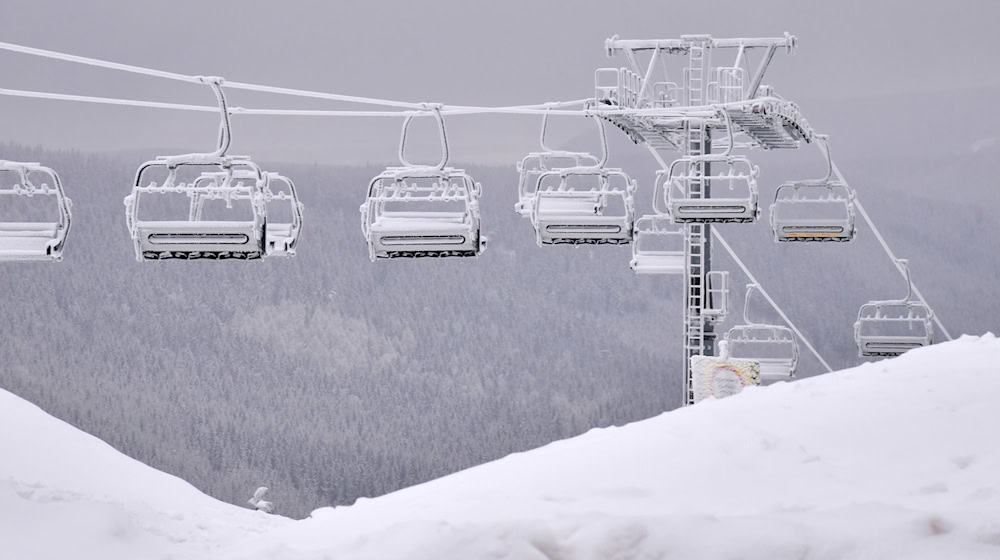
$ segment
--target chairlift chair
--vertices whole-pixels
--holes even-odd
[[[263,172],[263,183],[261,189],[265,216],[264,243],[266,256],[294,256],[302,224],[303,205],[298,199],[294,184],[290,179],[276,172]],[[209,181],[218,185],[227,180],[227,172],[211,172],[202,174],[195,182],[196,189],[192,201],[195,208],[194,220],[202,220],[204,202],[219,196],[219,189],[203,189]],[[242,188],[246,186],[240,182],[257,182],[256,174],[251,170],[237,170],[232,172],[231,180],[236,182],[236,186]],[[206,196],[203,192],[208,192],[210,196]],[[248,199],[244,194],[243,198]]]
[[[542,172],[564,168],[587,167],[598,165],[598,157],[588,153],[553,150],[528,153],[517,165],[517,169],[519,176],[518,190],[519,196],[514,208],[518,214],[530,218],[532,205],[539,176]]]
[[[238,156],[225,156],[218,158],[194,158],[177,156],[157,158],[142,165],[138,170],[132,192],[125,200],[127,226],[132,236],[137,260],[189,259],[257,259],[265,255],[264,243],[266,218],[263,197],[263,173],[252,161]],[[186,217],[157,215],[156,210],[169,204],[168,197],[186,196],[189,200],[189,210]],[[225,209],[213,219],[202,219],[204,206],[208,201],[223,201]],[[211,171],[201,173],[196,179],[189,181],[178,179],[185,166],[200,170],[208,167]],[[158,171],[166,172],[166,177],[160,184],[154,181],[143,185],[145,177]],[[250,181],[236,178],[249,176],[254,177]],[[146,217],[147,211],[154,215]]]
[[[861,306],[854,327],[855,340],[861,357],[882,356],[898,356],[911,349],[931,345],[933,341],[933,311],[925,302],[912,299],[912,284],[907,262],[901,259],[896,262],[906,278],[908,291],[905,298],[898,300],[871,301]]]
[[[603,156],[593,165],[546,170],[539,174],[531,206],[531,219],[536,231],[538,245],[569,244],[610,244],[617,245],[631,243],[633,230],[635,181],[620,169],[605,167],[607,159],[607,141],[603,123],[597,116],[592,116],[599,129]]]
[[[485,239],[481,236],[479,201],[481,186],[462,170],[446,167],[399,167],[387,169],[371,181],[366,202],[361,207],[363,232],[368,243],[370,258],[425,257],[478,256],[485,248]]]
[[[263,193],[266,219],[265,236],[265,251],[268,256],[294,256],[302,226],[303,205],[298,198],[294,183],[288,178],[276,172],[265,172],[264,177]],[[287,220],[279,220],[278,215],[284,217],[287,213],[277,211],[279,206],[289,209]]]
[[[539,176],[538,185],[532,207],[531,218],[536,231],[536,238],[539,245],[563,244],[627,244],[632,241],[634,216],[633,199],[636,183],[621,170],[601,167],[578,167],[545,171]]]
[[[729,345],[730,357],[757,361],[760,365],[760,381],[771,381],[786,380],[794,376],[799,356],[798,344],[794,333],[788,326],[750,322],[748,316],[748,310],[752,292],[759,289],[758,284],[747,284],[743,314],[744,324],[734,326],[726,333],[725,338]]]
[[[774,200],[770,206],[770,223],[776,242],[850,242],[856,233],[854,202],[854,192],[849,186],[833,178],[833,168],[825,138],[820,138],[820,145],[827,157],[828,169],[826,177],[816,180],[791,182],[780,185],[776,191]]]
[[[729,271],[713,270],[707,272],[705,276],[706,287],[705,292],[705,299],[701,314],[709,321],[713,323],[724,321],[729,311]]]
[[[48,261],[53,262],[61,261],[66,238],[71,226],[71,200],[65,196],[60,179],[56,172],[37,163],[17,162],[0,160],[0,234],[0,262]]]
[[[160,157],[142,164],[137,171],[131,194],[125,198],[126,223],[132,238],[137,260],[189,259],[258,259],[266,254],[265,241],[266,212],[263,188],[265,177],[261,169],[246,156],[232,156],[226,154],[231,142],[230,116],[222,86],[223,80],[217,77],[202,77],[201,81],[212,88],[218,101],[220,113],[220,131],[217,149],[210,153],[197,153]],[[204,219],[206,204],[212,202],[211,219]],[[221,202],[225,206],[221,208],[214,202]]]
[[[600,165],[599,158],[589,153],[551,149],[546,143],[546,136],[549,114],[547,110],[543,115],[539,140],[541,151],[528,153],[517,165],[519,177],[518,190],[518,201],[515,205],[515,211],[521,215],[530,218],[539,177],[543,172],[562,168],[595,167]]]
[[[631,269],[638,274],[684,274],[686,265],[685,252],[686,231],[683,226],[679,227],[672,223],[668,215],[647,215],[636,220],[633,233]]]
[[[667,168],[657,173],[658,189],[661,183],[668,212],[675,223],[701,222],[718,223],[747,223],[756,221],[759,214],[757,179],[760,170],[744,156],[732,154],[735,146],[734,127],[727,112],[720,111],[726,126],[729,138],[726,150],[722,153],[680,157]]]
[[[399,156],[402,166],[388,168],[370,181],[365,203],[361,205],[362,229],[373,261],[379,258],[477,256],[485,250],[486,238],[481,235],[479,201],[482,188],[464,170],[447,167],[448,153],[447,136],[439,107],[433,107],[432,111],[438,123],[442,149],[442,158],[436,166],[410,164],[404,154],[407,130],[412,119],[412,114],[404,120],[400,141]]]
[[[683,157],[674,161],[667,170],[657,172],[657,182],[663,182],[670,216],[675,223],[701,222],[722,223],[753,223],[759,215],[757,182],[758,168],[745,157],[721,154]],[[706,196],[708,187],[712,191]]]

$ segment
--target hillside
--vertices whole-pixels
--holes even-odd
[[[0,539],[11,558],[228,558],[232,559],[395,558],[419,559],[788,558],[995,558],[1000,551],[1000,480],[1000,448],[997,444],[1000,341],[990,333],[911,352],[901,357],[810,379],[751,390],[732,398],[707,402],[621,427],[601,429],[351,506],[315,510],[309,519],[293,522],[228,506],[200,494],[180,480],[149,469],[5,392],[0,393],[0,424],[18,429],[0,431]]]

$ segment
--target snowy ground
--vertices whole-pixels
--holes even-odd
[[[405,558],[410,559],[678,559],[1000,558],[1000,340],[988,334],[914,351],[899,358],[807,380],[751,390],[735,397],[704,403],[623,427],[599,430],[349,507],[318,509],[310,519],[297,522],[230,506],[206,497],[181,480],[148,468],[0,390],[0,557],[4,559],[228,558],[233,559]]]

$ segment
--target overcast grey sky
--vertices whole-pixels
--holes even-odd
[[[740,1],[713,2],[619,1],[541,2],[537,0],[475,1],[224,1],[173,0],[167,3],[125,0],[75,1],[0,0],[0,40],[191,74],[217,74],[236,80],[371,96],[467,104],[519,104],[590,96],[595,68],[622,63],[605,57],[602,40],[614,34],[629,38],[668,38],[687,33],[710,33],[717,36],[776,36],[787,30],[800,38],[796,56],[778,55],[766,79],[784,96],[798,101],[815,127],[848,140],[852,150],[872,150],[890,143],[897,149],[927,148],[930,134],[969,134],[969,120],[976,121],[969,143],[989,134],[998,121],[991,104],[1000,90],[995,33],[1000,14],[998,2]],[[167,147],[189,150],[208,148],[214,140],[215,118],[204,114],[0,98],[0,140],[91,150]],[[331,163],[392,160],[398,137],[398,121],[245,116],[237,118],[234,150],[264,159]],[[0,52],[1,87],[208,104],[214,99],[206,88]],[[499,163],[535,147],[538,117],[472,116],[449,119],[456,160]],[[232,103],[246,106],[329,107],[337,105],[231,91]],[[941,115],[922,120],[911,113],[929,105]],[[887,114],[885,123],[872,125],[868,118]]]

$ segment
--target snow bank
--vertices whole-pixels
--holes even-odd
[[[7,394],[0,393],[0,424],[16,427],[0,433],[0,538],[11,558],[136,558],[153,557],[255,559],[381,558],[444,559],[818,558],[1000,558],[1000,340],[988,334],[912,351],[901,357],[811,379],[748,390],[736,397],[704,403],[623,427],[598,430],[348,507],[318,509],[308,520],[293,522],[228,506],[203,496],[184,482],[140,465]],[[49,547],[35,555],[31,545]]]
[[[752,389],[735,397],[704,403],[623,427],[602,429],[353,506],[317,510],[310,519],[270,532],[252,546],[281,558],[425,558],[429,559],[512,558],[522,559],[699,558],[1000,558],[1000,341],[989,335],[913,351],[899,358],[816,378]],[[237,551],[234,558],[256,558],[255,553]]]
[[[82,559],[127,560],[170,557],[192,559],[215,557],[220,548],[291,521],[236,507],[208,497],[183,480],[151,468],[116,451],[106,443],[46,414],[41,409],[0,389],[0,560]]]

